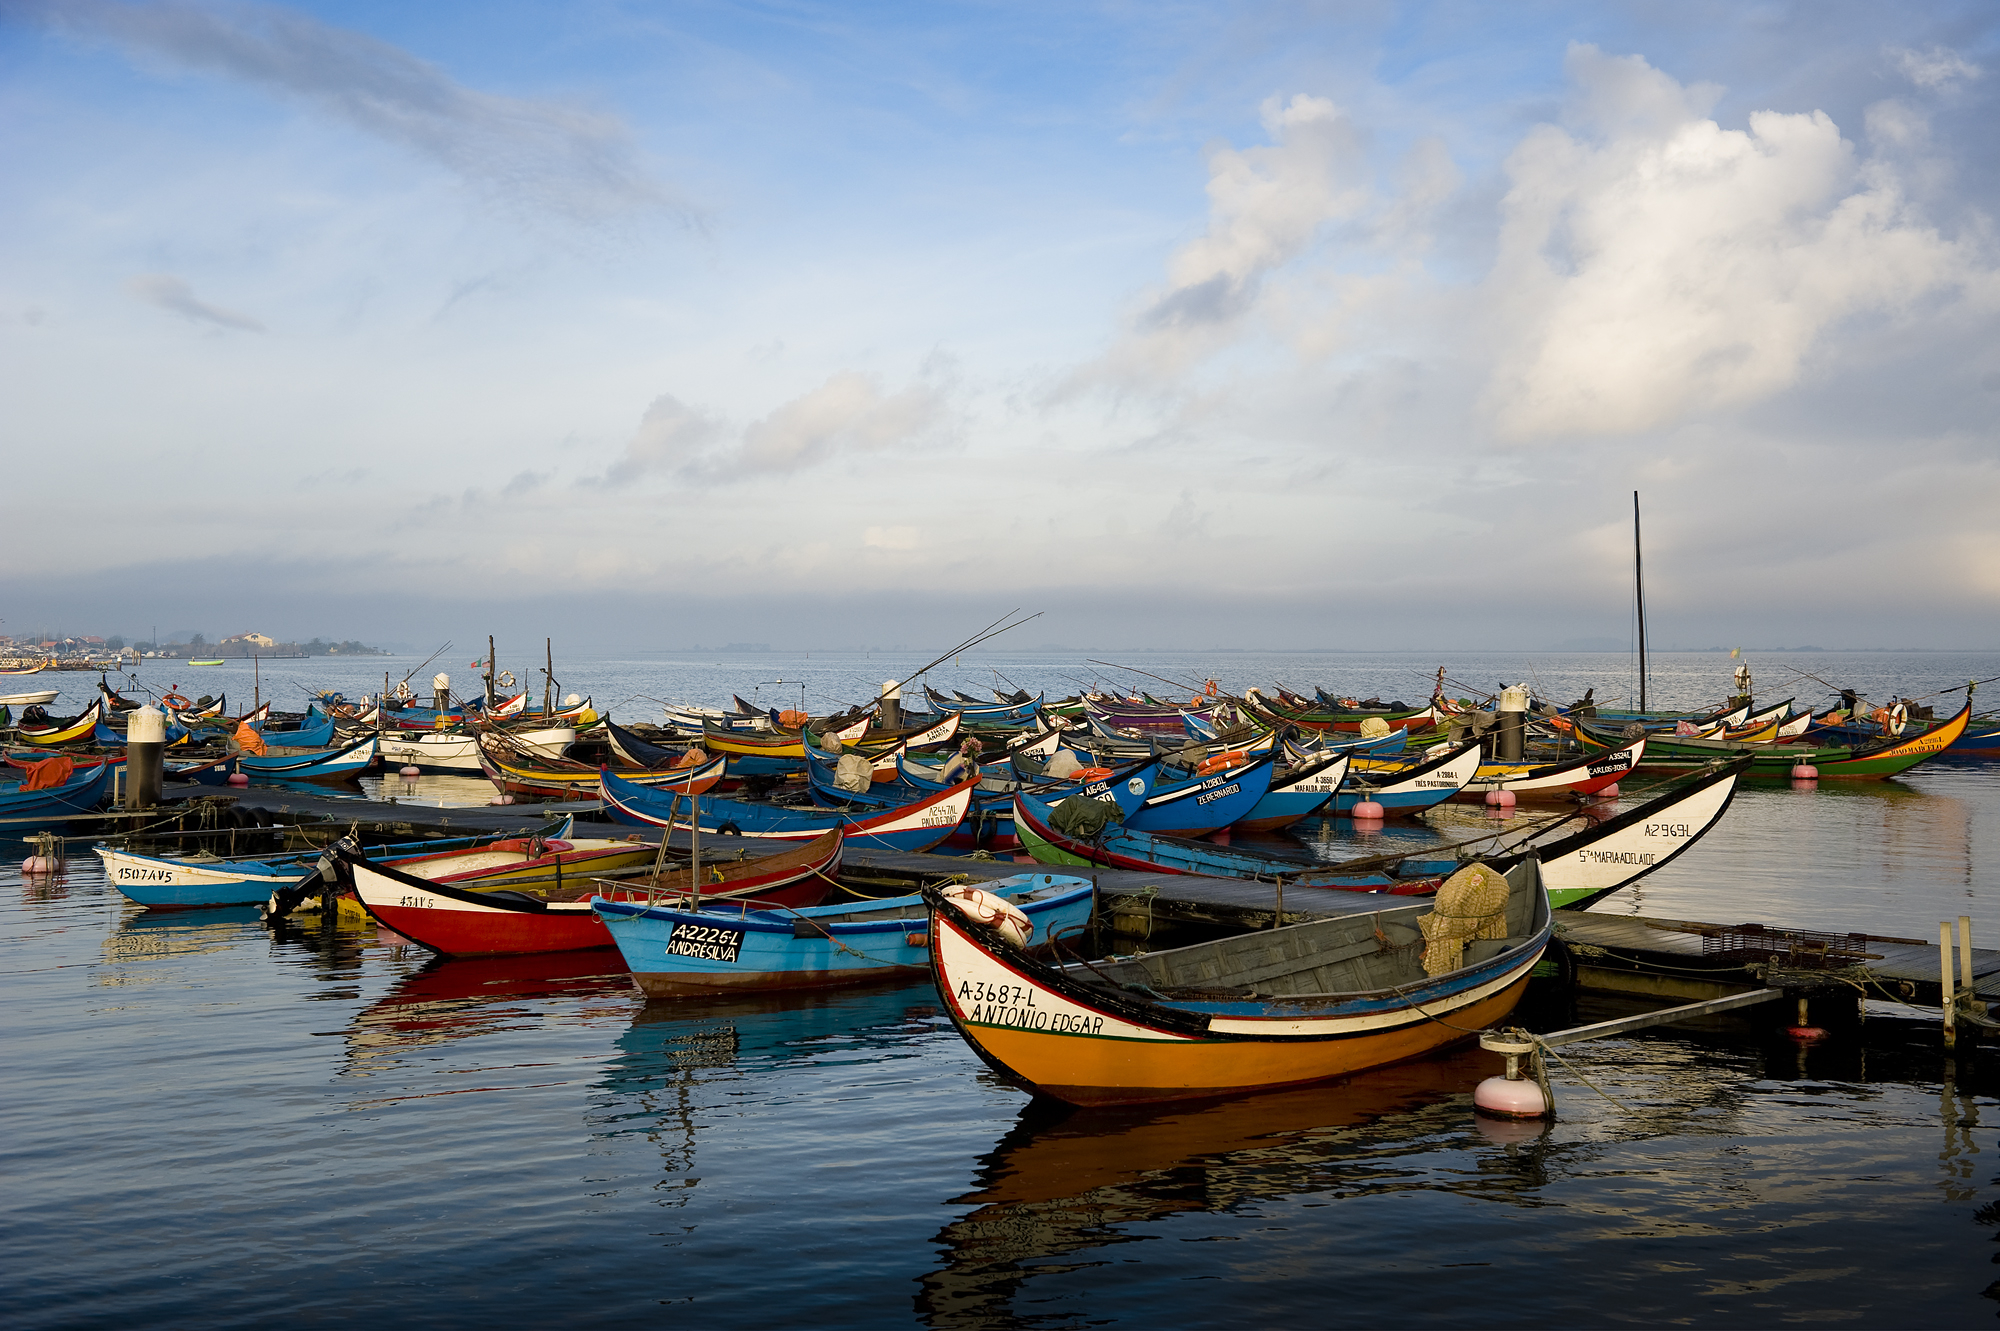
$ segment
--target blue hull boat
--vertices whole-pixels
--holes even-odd
[[[1349,768],[1351,757],[1345,753],[1335,753],[1289,769],[1273,778],[1272,787],[1236,826],[1252,830],[1279,830],[1318,812],[1336,796]]]
[[[911,895],[866,902],[805,908],[685,910],[594,897],[591,906],[608,927],[638,987],[649,997],[828,987],[889,979],[906,979],[928,970],[930,963],[928,916],[922,897]],[[1011,902],[1031,923],[1030,948],[1083,931],[1091,917],[1095,890],[1088,879],[1034,872],[976,885],[980,890]]]
[[[54,817],[91,812],[101,804],[109,791],[112,774],[122,764],[106,761],[77,771],[63,784],[36,790],[25,790],[23,782],[0,783],[0,818],[17,825],[23,820]]]
[[[275,780],[332,783],[353,781],[375,768],[377,761],[378,738],[370,736],[343,749],[332,749],[293,755],[243,755],[237,758],[237,771],[256,780]]]
[[[607,768],[600,773],[599,788],[607,811],[619,821],[635,825],[692,829],[696,817],[689,804],[698,804],[700,830],[707,834],[806,842],[837,826],[857,847],[917,852],[929,850],[952,835],[971,807],[973,782],[967,781],[895,808],[857,813],[761,804],[723,798],[682,799],[627,780]]]

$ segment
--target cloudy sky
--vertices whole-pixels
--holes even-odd
[[[1082,4],[217,3],[0,3],[0,377],[10,500],[0,631],[143,632],[148,624],[385,639],[553,634],[614,649],[751,640],[802,647],[952,639],[1016,605],[1047,612],[1027,641],[1175,646],[1536,648],[1628,634],[1632,490],[1642,490],[1657,642],[2000,647],[2000,10],[1989,4]]]

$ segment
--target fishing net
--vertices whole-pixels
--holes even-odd
[[[1388,736],[1391,732],[1391,728],[1385,720],[1379,717],[1370,717],[1361,722],[1359,728],[1360,735],[1365,738],[1380,738]]]
[[[1438,888],[1433,910],[1416,921],[1427,942],[1423,958],[1424,970],[1431,976],[1455,970],[1462,964],[1465,942],[1478,939],[1500,939],[1508,936],[1505,915],[1510,889],[1504,874],[1476,862],[1457,871]]]

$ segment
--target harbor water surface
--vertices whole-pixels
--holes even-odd
[[[1753,1029],[1665,1030],[1566,1048],[1553,1125],[1499,1125],[1475,1118],[1469,1092],[1499,1061],[1472,1049],[1327,1086],[1140,1113],[1062,1114],[997,1081],[949,1028],[927,983],[778,998],[643,1003],[610,952],[443,963],[372,929],[270,931],[251,909],[150,915],[123,901],[79,844],[59,876],[23,880],[16,837],[0,848],[0,955],[8,1012],[0,1106],[8,1326],[541,1325],[1182,1327],[1275,1324],[1967,1325],[2000,1314],[1999,1053],[1940,1051],[1934,1017],[1875,1001],[1860,1038],[1803,1046]],[[1939,920],[1971,915],[1978,944],[2000,945],[2000,765],[1955,760],[1886,783],[1752,784],[1706,842],[1600,910],[1931,938]],[[830,711],[923,656],[558,661],[563,691],[584,690],[621,720],[656,719],[658,698],[715,703],[761,684],[760,702]],[[1132,663],[1170,678],[1352,689],[1418,700],[1437,661],[1402,655],[1245,655],[1149,655]],[[1794,662],[1833,683],[1912,695],[2000,672],[2000,656],[1825,653]],[[1447,656],[1469,688],[1529,677],[1557,701],[1626,680],[1622,656]],[[1017,653],[968,659],[936,680],[970,692],[998,678],[1062,694],[1100,670],[1070,656]],[[263,662],[256,685],[295,708],[304,684],[362,693],[415,661]],[[1298,854],[1350,855],[1383,838],[1456,838],[1481,811],[1463,808],[1424,829],[1365,834],[1342,822],[1300,829]],[[1727,690],[1728,657],[1688,653],[1656,663],[1660,702],[1696,706]],[[249,696],[249,666],[141,665],[144,683]],[[1826,688],[1758,659],[1759,694],[1822,705]],[[58,707],[85,701],[96,677],[68,675]],[[284,791],[249,791],[244,802],[280,808]]]

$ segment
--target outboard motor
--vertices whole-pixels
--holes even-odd
[[[293,885],[275,890],[264,908],[266,921],[285,918],[311,896],[331,894],[337,887],[335,847],[344,848],[350,853],[358,853],[361,847],[357,830],[352,830],[324,850],[314,869]]]

